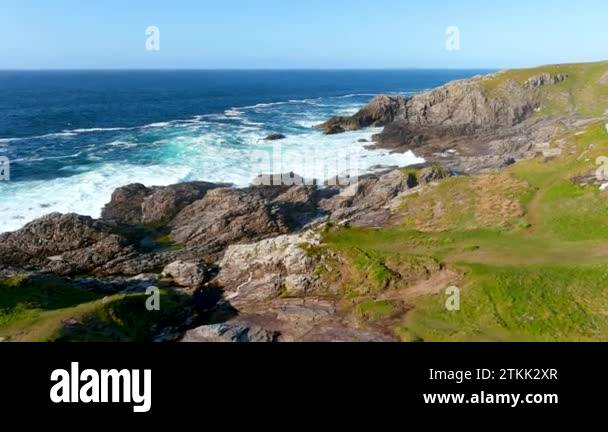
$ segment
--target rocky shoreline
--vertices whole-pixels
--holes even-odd
[[[567,73],[544,73],[530,77],[522,84],[510,80],[492,95],[486,88],[488,82],[497,78],[501,73],[452,82],[433,90],[410,97],[392,96],[379,96],[352,117],[335,117],[315,127],[327,134],[341,133],[371,126],[384,126],[384,130],[373,137],[373,146],[400,152],[411,150],[430,164],[437,164],[458,174],[472,175],[496,170],[533,156],[537,150],[535,144],[548,142],[565,128],[578,128],[594,120],[582,118],[574,113],[554,116],[535,116],[543,107],[539,89],[568,81]]]
[[[115,292],[140,292],[162,281],[173,289],[204,299],[212,292],[221,291],[221,296],[207,309],[232,310],[239,316],[239,325],[244,326],[244,315],[253,323],[262,321],[282,340],[303,340],[313,331],[316,339],[383,340],[389,336],[382,334],[374,335],[367,331],[359,332],[338,320],[334,302],[328,300],[340,287],[329,286],[312,274],[322,263],[323,255],[307,255],[306,249],[320,244],[320,230],[328,223],[370,227],[383,225],[391,216],[390,203],[417,186],[399,169],[382,174],[360,178],[355,192],[344,194],[346,188],[297,185],[289,186],[252,186],[240,189],[221,184],[198,182],[151,188],[136,184],[117,189],[98,220],[74,214],[51,214],[30,223],[18,231],[0,235],[0,276],[5,277],[28,274],[35,278],[45,274],[61,276],[86,288]],[[206,337],[197,329],[198,338],[214,340],[220,336]],[[429,182],[434,174],[429,171],[423,178]],[[196,339],[189,332],[185,340]],[[227,324],[216,328],[220,334]]]
[[[451,174],[470,175],[499,169],[536,153],[535,144],[547,142],[564,127],[575,127],[585,121],[575,116],[535,117],[540,106],[537,89],[567,80],[567,75],[546,75],[530,78],[524,86],[512,85],[492,99],[483,91],[485,76],[451,83],[415,97],[379,96],[352,117],[335,117],[317,127],[329,135],[372,126],[384,126],[384,131],[374,138],[374,146],[400,151],[412,150],[429,162],[413,175],[403,168],[362,177],[353,186],[263,185],[255,181],[247,189],[205,182],[184,183],[165,187],[148,187],[137,183],[116,189],[98,220],[74,214],[51,214],[32,222],[16,232],[0,234],[0,276],[28,275],[33,278],[56,274],[85,288],[114,292],[143,292],[148,286],[162,284],[192,297],[198,305],[198,313],[172,334],[159,333],[161,340],[208,341],[390,341],[396,338],[384,329],[361,326],[340,311],[340,282],[318,276],[322,272],[330,273],[338,257],[323,248],[322,231],[333,225],[375,228],[390,225],[393,212],[407,195]]]

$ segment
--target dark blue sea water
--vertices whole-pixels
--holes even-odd
[[[97,216],[115,188],[133,182],[156,186],[191,180],[227,181],[244,186],[260,172],[289,170],[312,176],[318,172],[306,157],[313,155],[315,161],[334,160],[336,153],[357,147],[361,154],[361,169],[365,170],[380,165],[400,165],[415,161],[414,155],[391,155],[386,152],[365,150],[358,139],[370,137],[377,130],[366,130],[327,138],[311,127],[333,115],[353,113],[378,93],[411,94],[435,87],[451,80],[469,77],[487,71],[409,71],[66,71],[40,72],[0,71],[0,155],[10,158],[10,181],[0,181],[0,232],[18,228],[30,220],[52,211],[73,212]],[[274,131],[288,135],[280,144],[280,160],[277,164],[277,144],[260,140]],[[324,167],[326,175],[336,174],[330,169]]]

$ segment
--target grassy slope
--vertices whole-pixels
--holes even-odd
[[[519,163],[500,174],[469,178],[451,178],[420,195],[408,197],[399,211],[403,224],[380,230],[344,229],[327,232],[327,243],[344,258],[319,269],[320,274],[342,284],[345,291],[344,302],[358,320],[390,327],[405,340],[608,340],[608,192],[600,192],[596,187],[580,188],[569,181],[573,175],[594,169],[595,157],[608,155],[608,134],[603,124],[597,124],[581,135],[570,134],[563,137],[568,143],[563,156],[553,161],[532,160]],[[42,341],[65,340],[150,340],[152,325],[169,326],[179,323],[184,309],[182,300],[165,291],[160,313],[145,311],[143,295],[117,295],[106,298],[71,286],[60,280],[43,283],[11,279],[0,281],[0,339]],[[608,84],[598,84],[608,71],[608,62],[579,65],[562,65],[503,72],[482,82],[488,95],[508,97],[503,90],[510,79],[522,85],[530,77],[543,73],[567,73],[569,77],[565,82],[537,90],[543,103],[539,115],[577,112],[583,116],[600,116],[608,107]],[[408,296],[415,282],[439,271],[444,265],[464,273],[457,286],[463,288],[461,312],[447,312],[444,295]]]
[[[429,262],[433,260],[463,273],[464,278],[458,286],[462,289],[460,312],[450,312],[445,308],[446,296],[434,294],[408,299],[407,311],[391,321],[392,329],[405,340],[452,341],[475,340],[536,340],[585,341],[608,340],[608,192],[600,192],[596,186],[580,187],[569,180],[575,175],[594,170],[596,157],[608,155],[608,132],[603,121],[581,132],[569,132],[555,140],[564,143],[562,156],[550,161],[540,158],[521,162],[498,174],[448,179],[424,192],[406,198],[399,213],[402,223],[381,230],[337,229],[327,234],[326,239],[332,248],[345,258],[346,288],[360,315],[392,314],[396,311],[383,300],[397,297],[400,291],[405,299],[412,284],[402,276],[410,273],[406,261]],[[546,104],[543,109],[555,112],[575,107],[583,115],[600,115],[608,108],[608,86],[597,83],[608,70],[608,63],[540,68],[533,70],[504,72],[492,80],[515,79],[522,83],[529,77],[549,70],[568,73],[570,83],[553,86],[544,97],[555,105]],[[570,102],[564,106],[556,95],[563,92],[570,93]],[[361,256],[374,258],[365,266],[361,266]],[[495,91],[501,83],[492,82],[487,91]]]
[[[529,69],[511,70],[500,72],[491,78],[483,80],[482,84],[489,96],[500,96],[509,97],[506,93],[501,91],[507,81],[514,81],[522,86],[528,78],[546,73],[553,74],[568,74],[568,79],[563,82],[553,86],[544,86],[538,90],[542,103],[541,110],[538,115],[551,115],[563,113],[576,113],[588,117],[597,117],[603,115],[608,107],[605,103],[608,99],[608,84],[599,84],[602,79],[608,71],[608,62],[597,62],[593,63],[555,65],[545,66]]]
[[[144,341],[152,339],[152,325],[161,327],[179,325],[184,319],[183,314],[187,312],[187,304],[180,296],[168,291],[161,291],[161,310],[149,312],[145,307],[146,296],[142,294],[116,295],[105,297],[72,285],[61,279],[28,280],[17,278],[0,280],[0,338],[12,341]]]

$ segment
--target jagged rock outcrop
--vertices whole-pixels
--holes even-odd
[[[408,183],[408,177],[399,170],[394,170],[384,174],[365,176],[359,179],[357,183],[347,187],[338,194],[320,201],[320,207],[331,215],[331,219],[340,222],[348,221],[349,225],[355,226],[378,227],[384,225],[391,215],[390,206],[391,201],[400,194],[414,186]]]
[[[145,198],[142,203],[142,217],[141,222],[145,224],[157,224],[170,221],[175,216],[184,208],[194,202],[204,197],[207,192],[213,189],[227,186],[206,182],[189,182],[156,189],[153,193]]]
[[[112,193],[111,201],[102,210],[102,219],[115,221],[119,223],[128,224],[136,224],[141,223],[142,215],[142,211],[141,207],[143,200],[154,191],[142,184],[131,184],[126,186],[118,188]]]
[[[221,258],[224,251],[229,245],[252,242],[296,232],[313,222],[320,222],[329,218],[339,221],[372,216],[376,223],[389,213],[381,205],[407,187],[399,170],[389,175],[361,177],[355,191],[334,186],[323,188],[296,184],[292,186],[275,186],[259,185],[241,189],[221,187],[215,184],[200,182],[157,188],[150,188],[137,184],[117,189],[104,210],[104,219],[98,220],[73,214],[69,215],[52,214],[32,222],[17,232],[2,234],[0,238],[0,271],[7,275],[22,270],[50,271],[59,274],[91,273],[103,276],[134,276],[144,273],[161,272],[167,265],[179,260],[189,263],[211,263]],[[154,229],[161,227],[178,247],[165,249],[156,247],[154,238],[146,237],[149,229],[142,226],[143,221],[154,223]],[[296,290],[310,282],[300,276],[292,275],[287,280],[287,288]],[[181,211],[172,217],[181,206]],[[294,175],[293,179],[302,179]]]
[[[530,146],[539,140],[553,137],[558,131],[557,123],[563,119],[535,119],[533,115],[541,106],[541,100],[537,91],[541,87],[560,83],[568,78],[566,74],[541,74],[530,78],[523,84],[506,78],[496,89],[491,91],[486,88],[487,80],[500,79],[501,73],[493,75],[451,82],[439,88],[410,97],[393,101],[387,111],[386,122],[380,121],[375,125],[385,124],[384,130],[373,137],[374,145],[399,151],[411,150],[431,163],[439,164],[455,172],[471,174],[498,169],[513,161],[529,156]],[[335,117],[318,126],[327,133],[339,133],[374,124],[369,113],[377,111],[377,98],[352,117]]]
[[[371,126],[383,126],[393,121],[395,118],[405,107],[407,100],[400,96],[393,96],[381,95],[376,97],[367,105],[354,115],[350,117],[341,117],[343,116],[334,117],[322,124],[315,126],[317,128],[323,130],[325,134],[335,134],[359,129]]]
[[[217,184],[205,182],[189,182],[163,187],[155,187],[149,188],[139,184],[128,185],[117,189],[112,195],[111,201],[102,209],[102,219],[130,225],[142,224],[157,224],[168,222],[184,208],[190,204],[202,198],[210,190],[220,187],[226,187],[226,184]]]
[[[538,103],[528,91],[513,83],[504,89],[509,97],[495,96],[488,96],[483,86],[483,78],[475,78],[467,80],[454,81],[431,91],[414,96],[407,100],[405,107],[395,118],[396,124],[403,126],[409,126],[413,131],[431,128],[437,128],[445,133],[456,134],[468,134],[481,130],[487,130],[514,126],[529,117],[538,106]]]
[[[285,234],[303,227],[317,215],[316,206],[316,189],[304,186],[254,186],[246,189],[233,189],[223,188],[210,191],[206,196],[183,209],[171,223],[172,230],[171,236],[174,241],[192,248],[204,251],[211,256],[220,252],[230,244],[255,241],[267,237]]]
[[[164,268],[163,274],[172,278],[172,279],[177,285],[194,289],[202,287],[207,280],[208,271],[207,266],[202,263],[178,261],[173,262]]]
[[[484,91],[481,78],[455,81],[433,90],[409,98],[399,97],[377,97],[352,117],[335,117],[318,127],[327,131],[342,132],[372,125],[383,126],[393,123],[393,128],[408,126],[409,134],[415,134],[422,129],[432,127],[453,133],[469,133],[477,129],[513,126],[529,116],[538,105],[524,89],[514,85],[509,91],[509,99],[497,98],[489,98]],[[390,137],[380,133],[379,137],[386,140]]]
[[[118,257],[130,257],[135,255],[135,251],[129,244],[126,238],[113,232],[112,226],[88,217],[72,214],[52,213],[28,224],[18,231],[0,235],[0,262],[2,267],[10,267],[24,269],[36,269],[50,271],[59,274],[71,274],[94,271],[109,261]]]
[[[546,85],[554,85],[564,81],[568,78],[566,74],[555,74],[545,73],[530,78],[525,82],[524,87],[529,90],[535,90],[540,87]]]
[[[285,235],[260,241],[252,244],[232,245],[228,247],[219,265],[221,269],[215,281],[223,288],[226,296],[235,305],[264,301],[283,295],[294,297],[309,295],[324,288],[323,284],[314,274],[315,269],[320,263],[320,257],[309,253],[307,249],[318,246],[320,242],[320,236],[312,230],[301,234]]]

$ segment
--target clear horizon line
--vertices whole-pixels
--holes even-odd
[[[513,69],[525,69],[551,65],[563,65],[574,64],[599,63],[608,62],[606,59],[575,62],[562,62],[539,64],[532,64],[512,66],[461,66],[457,67],[449,66],[407,66],[357,67],[47,67],[28,67],[22,68],[16,67],[4,68],[0,67],[0,72],[51,72],[56,71],[60,72],[97,71],[406,71],[410,70],[431,71],[444,71],[448,70],[459,71],[497,71]]]
[[[326,68],[308,68],[304,67],[300,68],[222,68],[197,68],[179,67],[175,68],[167,67],[160,67],[158,68],[0,68],[0,72],[56,72],[117,71],[125,72],[132,71],[215,71],[410,71],[414,70],[425,71],[443,71],[447,70],[460,71],[489,71],[507,69],[499,67],[348,67]]]

